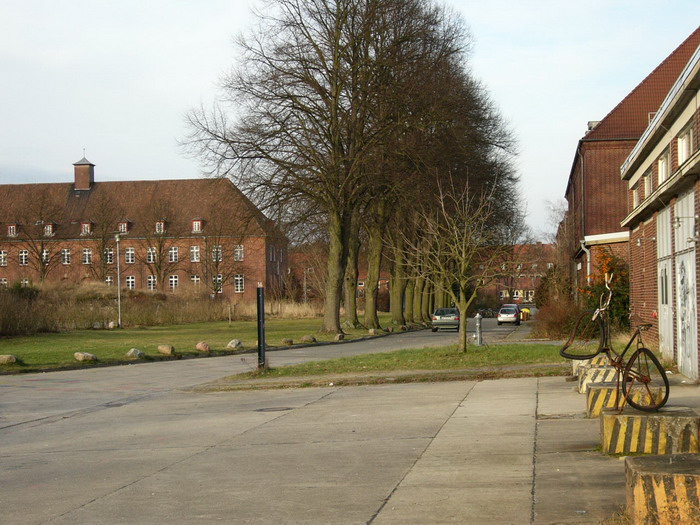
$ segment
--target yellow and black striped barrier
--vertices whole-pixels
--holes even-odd
[[[587,417],[592,418],[600,416],[603,409],[621,409],[624,398],[621,388],[616,381],[611,383],[604,383],[590,384],[588,388],[587,399]],[[646,387],[639,385],[634,385],[630,394],[631,399],[642,405],[649,405],[649,392]],[[661,387],[656,387],[652,393],[657,400],[660,400],[663,395],[664,391]]]
[[[589,385],[594,384],[616,382],[617,372],[615,368],[611,366],[589,366],[581,368],[580,370],[578,386],[578,392],[584,394],[588,392]]]
[[[578,360],[572,360],[572,376],[579,376],[582,371],[584,367],[591,366],[605,366],[609,364],[607,356],[604,354],[600,354],[590,359]]]
[[[648,524],[700,524],[700,456],[695,454],[674,454],[657,456],[629,457],[625,459],[627,512],[633,523]]]
[[[627,407],[621,413],[614,409],[603,409],[601,416],[601,433],[602,451],[607,454],[656,454],[699,453],[698,440],[700,432],[700,418],[696,412],[688,408],[682,407],[668,407],[659,412],[643,412]]]

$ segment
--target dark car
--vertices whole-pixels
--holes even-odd
[[[432,314],[432,331],[437,332],[439,328],[459,330],[459,312],[457,308],[439,308]]]

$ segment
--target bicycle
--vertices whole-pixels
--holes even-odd
[[[663,367],[655,355],[643,345],[642,332],[650,328],[652,324],[641,324],[637,326],[623,351],[619,353],[612,347],[610,336],[610,319],[608,309],[612,296],[610,285],[613,276],[605,274],[605,282],[606,292],[601,293],[598,309],[584,312],[578,318],[571,335],[559,352],[564,358],[580,360],[590,359],[602,353],[606,355],[608,362],[617,370],[617,399],[620,399],[619,392],[621,387],[623,395],[623,401],[620,410],[624,407],[624,402],[641,411],[657,411],[666,404],[670,391],[669,381]],[[625,361],[625,355],[636,340],[636,349],[628,361]],[[639,385],[637,396],[633,390],[635,385]]]

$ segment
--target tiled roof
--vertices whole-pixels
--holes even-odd
[[[583,140],[628,139],[638,139],[647,127],[650,120],[650,114],[657,111],[668,92],[695,51],[700,45],[700,27],[699,27],[682,43],[608,114],[596,127],[585,136]]]
[[[80,234],[80,223],[110,224],[115,232],[119,221],[129,221],[131,236],[153,235],[156,220],[166,220],[166,235],[191,235],[193,218],[204,221],[202,235],[274,235],[274,225],[227,179],[182,179],[173,180],[95,182],[89,191],[75,191],[73,183],[53,183],[0,185],[0,239],[5,237],[7,224],[20,224],[20,229],[42,221],[56,224],[55,238],[78,238]],[[218,231],[212,232],[215,225]]]

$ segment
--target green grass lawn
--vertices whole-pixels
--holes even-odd
[[[387,353],[371,354],[327,360],[271,369],[264,373],[254,372],[249,376],[262,377],[282,377],[353,373],[362,373],[393,370],[458,370],[476,368],[501,367],[557,363],[564,364],[565,360],[559,356],[559,346],[540,344],[512,344],[508,345],[493,345],[486,347],[470,346],[467,352],[460,352],[456,345],[443,347],[403,350]]]
[[[145,352],[148,359],[159,359],[163,357],[156,351],[159,344],[169,344],[175,346],[177,353],[185,356],[198,354],[194,347],[200,341],[208,342],[214,353],[231,352],[225,348],[231,339],[240,339],[247,349],[256,349],[257,323],[253,321],[235,321],[230,325],[226,322],[198,323],[182,325],[116,330],[85,330],[0,339],[0,354],[13,354],[22,362],[12,365],[0,365],[0,372],[32,371],[67,367],[94,366],[94,363],[74,361],[73,353],[80,351],[95,354],[101,364],[115,364],[128,361],[125,355],[131,348],[137,348]],[[280,346],[282,339],[290,338],[297,343],[303,335],[313,335],[320,341],[333,341],[333,335],[318,334],[322,321],[318,318],[304,319],[266,319],[266,342],[269,347]],[[367,330],[346,330],[348,339],[367,336]]]

